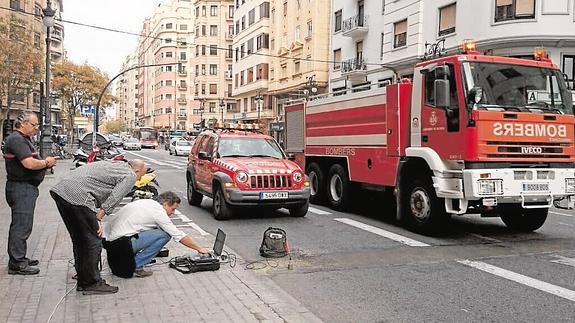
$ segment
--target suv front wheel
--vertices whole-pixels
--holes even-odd
[[[288,208],[290,216],[295,217],[303,217],[307,214],[309,207],[309,201],[306,201],[305,203],[292,207]]]
[[[187,198],[189,205],[198,206],[200,206],[203,198],[202,194],[197,192],[194,187],[191,178],[188,182],[187,194]]]
[[[233,214],[233,210],[228,204],[225,199],[224,194],[221,188],[217,187],[213,198],[213,212],[215,220],[226,220],[231,218]]]

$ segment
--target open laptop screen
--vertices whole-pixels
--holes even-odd
[[[218,229],[215,242],[214,243],[213,252],[214,250],[215,255],[220,256],[221,256],[223,249],[226,236],[226,234],[220,229]]]

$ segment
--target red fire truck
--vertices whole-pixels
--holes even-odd
[[[416,64],[412,80],[403,80],[398,83],[379,87],[372,85],[368,90],[324,95],[286,105],[286,152],[296,153],[296,160],[310,178],[312,203],[324,200],[335,210],[344,209],[352,203],[351,194],[359,187],[389,192],[398,218],[415,231],[432,232],[445,227],[451,215],[480,214],[484,216],[499,216],[509,228],[522,231],[536,230],[545,223],[550,206],[573,207],[575,191],[575,164],[573,99],[562,74],[541,49],[535,50],[535,60],[480,55],[472,42],[467,42],[461,54],[439,57]],[[382,210],[390,211],[390,206],[381,205]]]

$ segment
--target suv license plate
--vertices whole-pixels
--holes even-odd
[[[523,191],[549,191],[549,184],[547,183],[523,183]]]
[[[289,196],[288,192],[264,192],[260,193],[260,198],[261,200],[280,199],[287,199]]]

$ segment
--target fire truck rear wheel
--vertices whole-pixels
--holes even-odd
[[[306,173],[308,176],[310,183],[310,202],[316,204],[325,201],[325,193],[326,187],[324,174],[320,166],[316,163],[311,162],[306,168]]]
[[[346,170],[339,164],[334,164],[330,169],[328,178],[327,189],[327,194],[330,205],[332,209],[337,210],[343,210],[347,208],[349,204],[351,197],[351,188],[348,175]]]
[[[504,204],[500,206],[501,210],[500,216],[505,225],[510,229],[522,232],[530,232],[539,229],[545,222],[549,211],[547,208],[533,209],[524,209],[519,205],[506,205]]]
[[[213,212],[215,220],[226,220],[231,218],[233,214],[232,208],[228,205],[225,199],[222,189],[217,186],[213,199]]]
[[[418,232],[425,233],[435,233],[444,228],[450,217],[445,209],[444,200],[437,197],[430,178],[417,178],[413,180],[407,181],[406,186],[403,191],[405,194],[402,199],[403,201],[403,209],[405,213],[404,218],[410,228]]]
[[[193,186],[192,180],[188,180],[187,196],[188,204],[191,205],[196,206],[200,206],[203,199],[203,195],[202,194],[197,192]]]
[[[303,217],[307,214],[309,206],[309,201],[304,202],[306,203],[293,207],[288,208],[290,216],[295,217]]]

